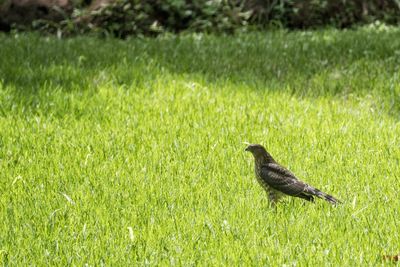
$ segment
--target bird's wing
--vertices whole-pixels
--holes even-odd
[[[305,189],[308,185],[298,180],[293,173],[278,164],[274,163],[270,163],[261,166],[261,175],[264,181],[271,187],[288,195],[294,196],[298,196],[303,194]]]

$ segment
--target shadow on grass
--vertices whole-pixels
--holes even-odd
[[[399,86],[400,46],[399,30],[374,30],[363,29],[355,31],[341,31],[330,30],[314,32],[282,32],[241,34],[237,36],[206,36],[202,35],[174,36],[166,36],[155,39],[103,40],[82,37],[64,40],[34,36],[21,36],[17,38],[0,36],[1,48],[0,72],[3,89],[8,88],[10,105],[2,108],[6,110],[17,103],[35,108],[37,102],[49,100],[54,90],[66,94],[84,92],[96,93],[99,84],[110,83],[131,88],[142,88],[165,74],[183,76],[187,79],[200,79],[208,83],[223,83],[227,81],[234,84],[243,84],[247,88],[255,90],[282,90],[300,97],[332,97],[352,94],[361,96],[370,94],[381,99],[389,112],[397,115],[399,111],[400,90]]]

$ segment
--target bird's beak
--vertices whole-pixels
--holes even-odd
[[[242,143],[246,145],[246,147],[244,151],[249,151],[249,147],[250,143],[248,142],[244,142]]]

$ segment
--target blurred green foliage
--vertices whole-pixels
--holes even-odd
[[[108,0],[95,0],[90,3],[83,2],[76,4],[74,11],[61,22],[37,21],[33,24],[33,28],[48,32],[67,35],[81,33],[99,33],[103,35],[109,35],[123,38],[130,35],[155,35],[165,32],[179,32],[183,31],[198,32],[231,33],[239,29],[280,27],[289,28],[314,28],[326,26],[342,28],[379,21],[388,24],[398,24],[400,20],[400,0],[372,0],[368,1],[356,0],[351,1],[345,0],[224,0]]]

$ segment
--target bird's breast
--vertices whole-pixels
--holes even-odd
[[[267,191],[271,190],[270,189],[270,187],[267,183],[262,177],[261,173],[261,169],[256,167],[255,168],[255,175],[257,179],[257,180],[262,187]]]

